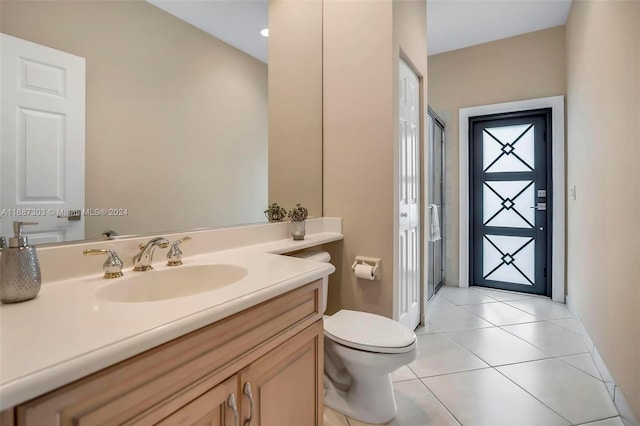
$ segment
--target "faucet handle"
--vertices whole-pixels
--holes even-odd
[[[94,255],[105,254],[107,255],[107,259],[103,265],[104,273],[104,278],[109,279],[118,278],[123,276],[122,270],[123,268],[123,263],[116,253],[116,252],[110,249],[85,249],[83,252],[84,255]]]
[[[177,266],[182,265],[182,252],[179,247],[180,243],[190,240],[191,238],[190,236],[186,236],[173,242],[167,254],[167,260],[168,258],[167,266]]]

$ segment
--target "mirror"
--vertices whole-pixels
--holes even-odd
[[[282,129],[287,119],[274,95],[281,90],[271,84],[272,77],[283,78],[289,64],[305,63],[305,57],[286,57],[290,49],[292,55],[308,54],[321,61],[321,45],[301,51],[282,46],[274,58],[269,51],[270,69],[267,73],[266,52],[258,59],[233,47],[194,25],[218,35],[238,27],[238,22],[251,22],[258,28],[267,21],[267,0],[157,1],[53,1],[3,0],[0,4],[0,32],[83,58],[86,83],[80,130],[85,135],[83,145],[65,147],[73,113],[46,112],[38,106],[18,107],[17,116],[7,116],[7,93],[3,66],[0,208],[3,212],[0,234],[10,234],[12,220],[50,222],[48,228],[40,226],[29,236],[32,244],[99,238],[104,231],[114,231],[118,235],[151,234],[267,221],[262,212],[270,202],[278,202],[289,210],[297,200],[310,207],[310,215],[322,216],[321,137],[305,138],[318,144],[300,155],[313,154],[314,171],[288,177],[285,168],[272,166],[282,163],[279,152],[290,152],[287,135],[278,134],[272,145],[273,129]],[[30,96],[39,91],[56,98],[57,84],[63,94],[72,93],[72,82],[67,88],[56,75],[61,67],[36,60],[19,63],[16,79],[23,79]],[[317,14],[316,38],[321,39],[321,2],[315,1],[318,6],[294,12]],[[75,188],[84,198],[83,205],[62,203]],[[287,45],[292,28],[269,28]],[[321,97],[312,114],[321,127]],[[244,39],[254,37],[267,46],[257,28],[254,34],[240,34]],[[289,191],[285,182],[306,182],[298,189]],[[300,82],[321,91],[321,80]],[[281,5],[296,2],[270,1],[269,15],[273,4]],[[80,220],[74,220],[75,210],[81,210]],[[16,123],[12,133],[6,130],[12,122]],[[270,76],[272,65],[280,75]],[[190,16],[191,24],[179,18]],[[69,231],[81,227],[80,234]],[[276,188],[272,182],[284,182]]]

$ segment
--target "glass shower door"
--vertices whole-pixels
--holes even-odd
[[[428,132],[429,136],[428,145],[429,158],[428,171],[427,212],[428,221],[424,238],[428,241],[427,270],[426,276],[427,284],[427,300],[435,295],[444,282],[445,274],[445,231],[444,168],[444,122],[429,107],[428,118]],[[434,219],[437,223],[437,228],[433,227]]]

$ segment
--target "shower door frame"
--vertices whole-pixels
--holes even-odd
[[[434,155],[435,149],[435,143],[440,143],[441,147],[440,164],[441,177],[439,185],[440,195],[440,208],[439,217],[441,224],[440,229],[441,239],[439,240],[441,245],[441,263],[440,261],[441,274],[439,283],[433,283],[434,291],[431,297],[435,296],[439,290],[445,283],[446,271],[446,234],[445,227],[446,223],[445,218],[446,207],[445,184],[446,177],[445,170],[446,159],[445,142],[445,123],[432,108],[428,105],[427,120],[430,116],[434,122],[434,126],[441,127],[441,140],[437,142],[432,139],[433,134],[430,129],[427,152],[429,156],[429,172],[426,198],[427,202],[425,207],[426,215],[430,219],[429,205],[430,205],[431,190],[435,191],[438,183],[432,182],[432,172],[435,168],[436,159]],[[433,268],[435,268],[434,254],[433,250],[434,242],[428,240],[428,230],[425,226],[425,242],[426,246],[425,255],[426,287],[425,291],[427,300],[430,300],[428,293],[429,279],[433,279]]]

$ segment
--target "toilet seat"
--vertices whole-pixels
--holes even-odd
[[[391,354],[409,352],[415,348],[416,336],[414,332],[402,324],[398,322],[379,315],[362,312],[346,310],[342,310],[324,320],[324,332],[326,337],[337,343],[350,348],[370,352]]]

